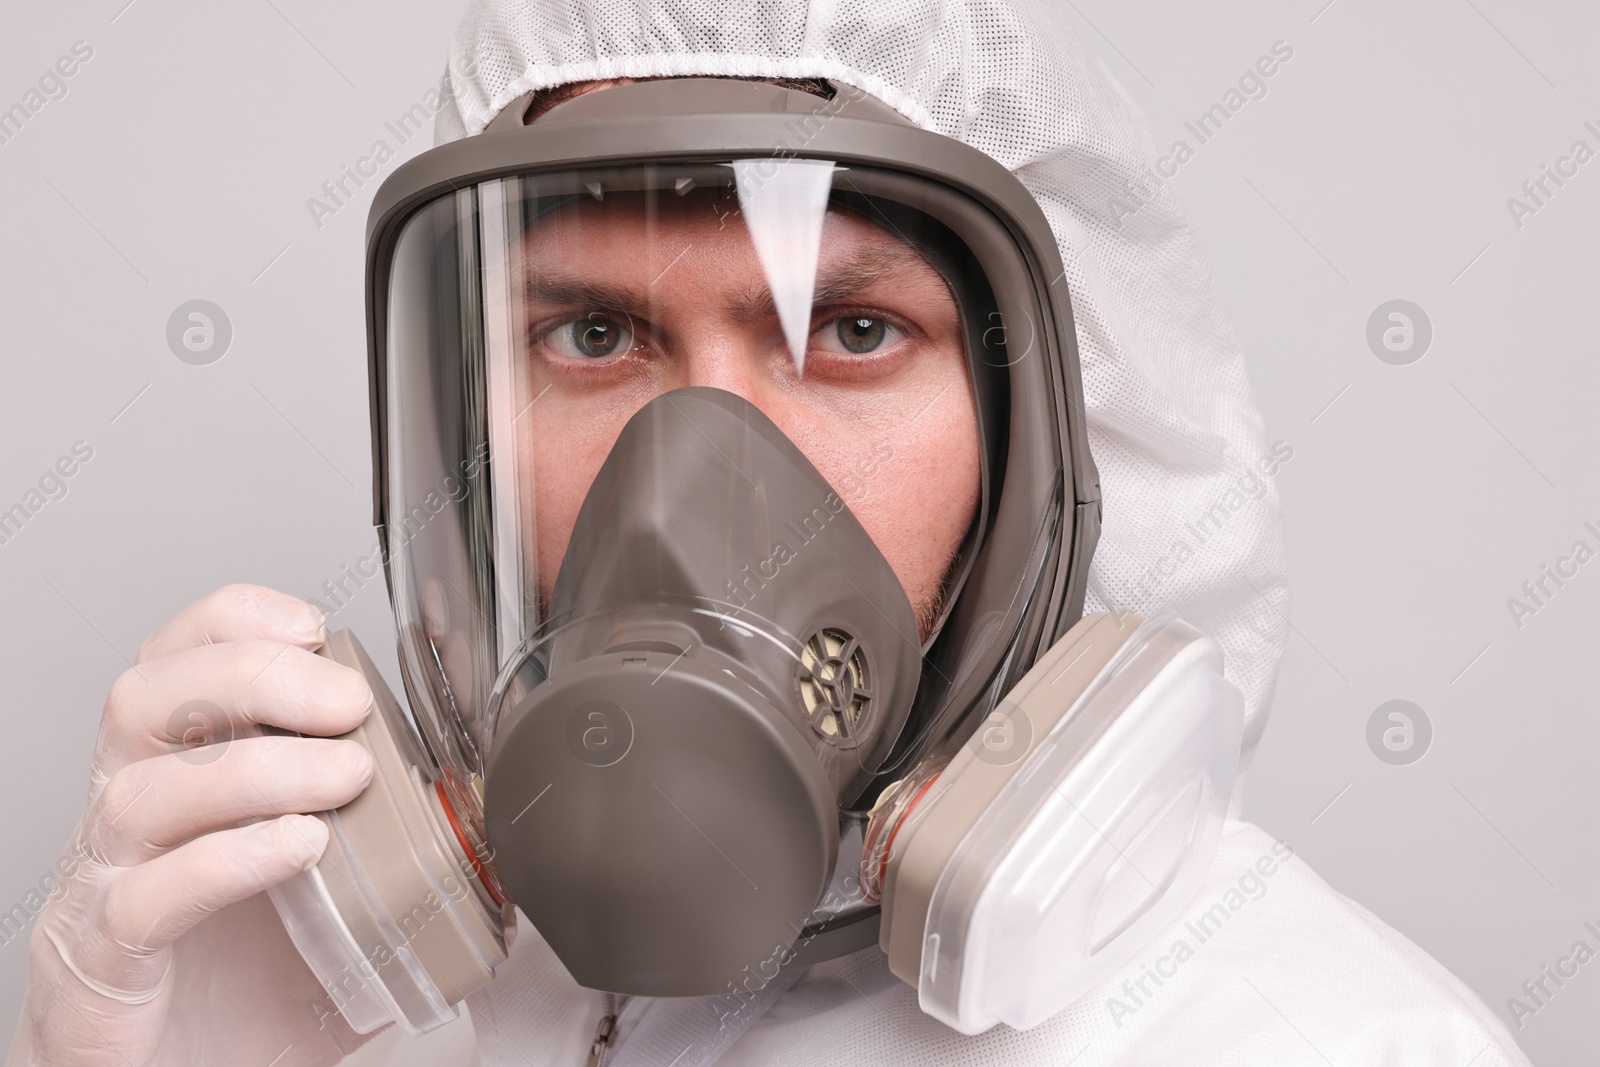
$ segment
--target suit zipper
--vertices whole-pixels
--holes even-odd
[[[617,1018],[616,1013],[608,1013],[600,1019],[585,1067],[603,1067],[605,1059],[615,1033]]]

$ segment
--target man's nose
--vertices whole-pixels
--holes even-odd
[[[683,385],[713,387],[735,394],[760,408],[764,408],[774,385],[771,368],[767,367],[763,349],[756,339],[738,330],[699,336],[686,345],[686,372]]]

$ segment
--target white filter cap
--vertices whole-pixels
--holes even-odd
[[[925,1011],[966,1035],[980,1033],[1000,1022],[1030,1030],[1063,1009],[1139,952],[1191,902],[1214,854],[1239,763],[1243,697],[1223,678],[1220,654],[1212,641],[1170,615],[1146,622],[1030,754],[956,847],[931,894],[922,946],[919,1000]],[[1022,694],[1019,705],[1026,714],[1030,695]]]

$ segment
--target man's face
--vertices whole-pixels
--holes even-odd
[[[547,600],[583,500],[627,419],[654,396],[685,386],[713,386],[736,394],[757,406],[795,443],[848,504],[900,579],[926,636],[939,611],[943,581],[975,513],[980,487],[979,446],[958,308],[941,276],[908,244],[858,215],[831,208],[823,224],[811,321],[802,374],[790,352],[760,261],[741,216],[708,190],[679,197],[623,194],[565,205],[531,225],[522,242],[527,360],[521,371],[527,406],[516,423],[523,470],[533,471],[533,530],[541,596]]]

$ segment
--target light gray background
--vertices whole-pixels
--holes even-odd
[[[1295,56],[1173,179],[1212,255],[1272,436],[1296,448],[1282,475],[1294,590],[1293,635],[1246,813],[1293,844],[1325,878],[1442,960],[1502,1015],[1521,986],[1600,924],[1594,656],[1600,560],[1590,563],[1518,629],[1505,602],[1580,537],[1600,548],[1597,480],[1595,296],[1599,158],[1517,228],[1505,200],[1581,138],[1600,151],[1600,76],[1592,55],[1600,14],[1593,6],[1454,0],[1217,3],[1081,0],[1070,12],[1149,117],[1158,143],[1196,139],[1184,129],[1280,39]],[[100,703],[144,637],[182,604],[227,581],[256,581],[308,597],[371,545],[361,261],[367,189],[318,229],[305,201],[380,139],[408,157],[428,139],[401,144],[385,127],[435,84],[459,4],[247,0],[236,5],[110,0],[88,4],[15,6],[0,16],[0,108],[8,106],[79,39],[96,55],[0,154],[1,511],[81,439],[95,456],[0,554],[6,746],[0,905],[19,900],[52,862],[80,811]],[[1589,1064],[1600,1050],[1600,961],[1590,963],[1516,1033],[1538,1064]],[[233,349],[211,367],[181,364],[164,343],[168,314],[194,297],[219,303],[234,323]],[[1368,315],[1395,297],[1419,303],[1434,323],[1433,347],[1410,367],[1380,363],[1364,341]],[[1394,697],[1416,701],[1434,723],[1432,749],[1412,766],[1387,766],[1366,748],[1368,715]],[[375,582],[336,618],[391,656],[385,596]],[[22,939],[0,947],[0,1043],[8,1040],[26,973]]]

